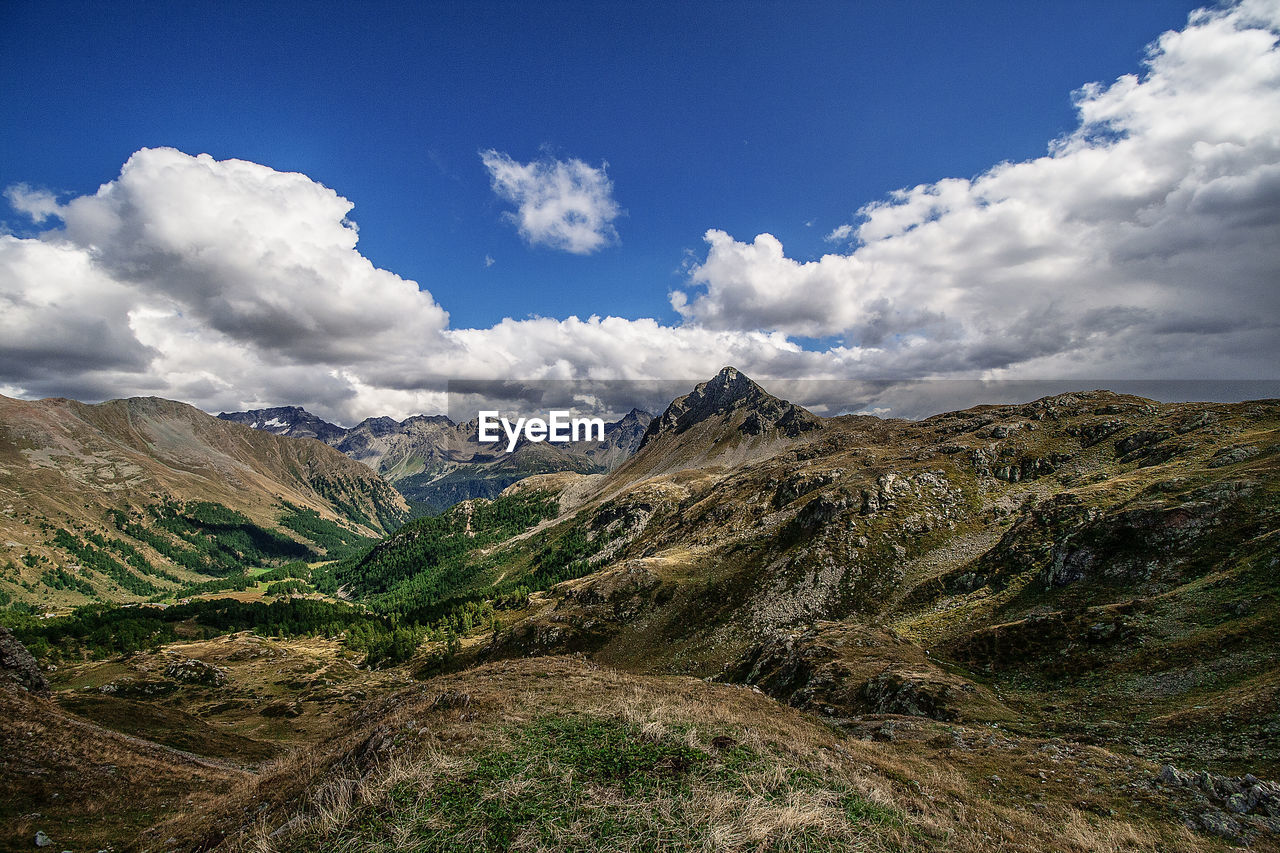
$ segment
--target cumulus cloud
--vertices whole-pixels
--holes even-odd
[[[606,173],[606,163],[597,169],[578,159],[559,160],[546,158],[528,163],[519,163],[504,153],[490,149],[480,152],[481,159],[490,176],[492,189],[500,197],[516,206],[516,211],[506,215],[516,225],[521,236],[531,245],[542,245],[580,255],[590,254],[615,242],[618,235],[612,223],[621,212],[613,197],[613,186]]]
[[[380,358],[447,326],[447,314],[415,283],[375,267],[356,250],[358,230],[347,218],[353,203],[304,175],[278,172],[262,165],[239,160],[218,161],[207,155],[193,157],[172,149],[148,149],[131,156],[118,177],[91,196],[75,197],[61,211],[66,229],[46,236],[54,242],[89,250],[96,268],[134,287],[149,299],[181,307],[184,316],[233,341],[247,342],[282,359],[303,363]]]
[[[4,195],[13,209],[28,216],[36,223],[41,223],[50,217],[59,215],[60,208],[54,194],[46,190],[36,189],[21,183],[5,188]]]
[[[890,375],[1009,370],[1045,375],[1183,372],[1187,375],[1272,375],[1279,355],[1280,288],[1280,52],[1276,48],[1280,11],[1275,3],[1247,3],[1224,11],[1197,11],[1183,31],[1165,33],[1150,49],[1143,75],[1124,75],[1109,86],[1090,84],[1075,93],[1080,125],[1036,160],[998,165],[973,179],[948,179],[899,191],[859,209],[856,221],[833,230],[828,239],[855,241],[852,250],[803,263],[787,256],[780,241],[767,233],[745,243],[713,228],[705,234],[709,253],[691,272],[690,287],[672,293],[672,306],[691,324],[717,329],[760,328],[801,336],[836,336],[863,354],[864,365]]]
[[[365,364],[404,361],[447,327],[448,314],[414,282],[375,267],[357,251],[357,228],[347,217],[352,202],[305,176],[239,160],[219,161],[170,149],[143,149],[132,156],[116,178],[93,194],[75,198],[55,210],[65,225],[32,239],[0,236],[0,370],[5,380],[36,393],[71,393],[88,398],[154,392],[214,407],[274,391],[276,400],[308,396],[332,413],[348,410],[357,393],[351,383],[332,378],[338,366],[359,371]],[[18,188],[8,194],[12,206],[42,220],[40,195]]]
[[[838,243],[850,240],[854,233],[854,227],[850,224],[846,223],[838,226],[826,235],[824,239],[828,242]]]
[[[89,254],[70,246],[0,235],[0,376],[8,383],[29,383],[108,371],[145,369],[156,352],[138,340],[131,329],[131,313],[137,301],[132,290],[95,266]]]
[[[98,192],[60,202],[52,193],[19,186],[5,192],[12,209],[55,226],[33,238],[0,234],[0,390],[25,396],[65,395],[90,400],[144,393],[186,400],[213,412],[296,402],[342,424],[375,415],[442,411],[449,379],[700,379],[731,363],[782,393],[834,414],[847,405],[921,414],[919,377],[1024,378],[1274,377],[1280,354],[1280,65],[1280,6],[1248,2],[1227,10],[1195,13],[1184,30],[1166,34],[1152,47],[1144,73],[1079,90],[1080,125],[1037,160],[1000,164],[973,179],[941,179],[862,206],[856,219],[829,235],[848,246],[814,261],[795,261],[769,233],[745,243],[718,229],[706,231],[707,253],[671,298],[682,324],[615,317],[507,319],[489,328],[455,329],[427,289],[373,264],[361,254],[350,201],[310,178],[243,161],[157,149],[140,150]],[[585,254],[613,240],[617,208],[605,172],[574,160],[521,164],[490,150],[483,155],[497,192],[517,206],[514,220],[526,240]],[[962,406],[994,391],[955,385],[940,396]],[[864,385],[788,385],[792,378],[889,381]]]
[[[0,380],[8,391],[26,396],[66,395],[89,400],[148,393],[188,401],[214,411],[298,402],[344,424],[372,415],[441,411],[448,380],[463,377],[565,378],[593,373],[621,376],[666,375],[697,377],[716,369],[729,357],[750,365],[799,348],[775,334],[673,328],[648,319],[592,318],[506,320],[489,329],[449,329],[447,313],[416,283],[375,267],[359,253],[351,202],[309,178],[238,160],[222,161],[169,149],[143,149],[131,157],[115,180],[58,208],[63,225],[30,239],[0,234]]]

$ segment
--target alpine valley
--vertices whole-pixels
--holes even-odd
[[[1124,851],[1280,850],[1280,647],[1280,401],[1168,404],[1096,389],[909,420],[816,416],[727,367],[651,418],[637,410],[609,427],[603,444],[523,445],[508,456],[474,442],[474,426],[438,417],[369,420],[346,430],[292,407],[210,416],[184,404],[148,398],[98,404],[0,399],[0,544],[0,848],[123,851],[605,850]]]
[[[636,408],[616,422],[606,424],[604,440],[561,444],[521,442],[508,454],[501,446],[478,443],[476,421],[457,424],[445,416],[416,416],[400,421],[385,417],[366,419],[349,430],[327,422],[301,408],[292,406],[221,414],[217,417],[283,436],[318,439],[379,473],[408,499],[422,505],[428,512],[438,512],[466,499],[496,497],[505,487],[532,474],[557,472],[600,473],[613,470],[634,452],[653,416]]]

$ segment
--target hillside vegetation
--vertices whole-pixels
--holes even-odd
[[[203,601],[154,613],[101,610],[17,624],[18,634],[52,665],[60,712],[138,737],[119,701],[154,708],[151,738],[213,752],[281,756],[237,762],[251,777],[208,810],[178,809],[131,842],[144,850],[654,850],[1131,850],[1280,849],[1280,768],[1280,476],[1280,401],[1163,404],[1097,390],[1016,405],[983,406],[912,422],[860,416],[820,419],[728,368],[655,418],[635,455],[607,476],[562,473],[527,478],[493,500],[466,501],[435,517],[413,520],[372,547],[335,535],[332,561],[294,562],[232,516],[182,505],[181,518],[221,520],[269,569],[277,602]],[[175,649],[225,672],[199,687],[159,663]],[[268,642],[283,663],[304,652],[318,662],[287,682],[272,680]]]
[[[120,400],[91,406],[67,400],[18,401],[0,397],[0,603],[42,611],[60,611],[92,601],[172,600],[216,588],[244,588],[248,570],[344,556],[398,527],[409,514],[405,500],[367,468],[316,442],[293,441],[218,420],[183,404],[151,398]]]

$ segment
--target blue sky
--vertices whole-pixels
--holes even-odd
[[[1272,335],[1274,255],[1221,251],[1172,264],[1153,244],[1199,245],[1243,215],[1180,202],[1152,226],[1151,198],[1177,199],[1206,145],[1243,145],[1248,154],[1215,191],[1255,208],[1248,245],[1261,246],[1278,224],[1270,182],[1276,8],[1256,0],[1188,19],[1195,2],[1145,2],[835,3],[104,4],[11,2],[0,6],[0,182],[10,195],[0,220],[13,259],[0,275],[15,306],[37,293],[56,330],[0,350],[0,392],[21,395],[162,393],[213,408],[299,401],[337,418],[439,407],[438,388],[451,375],[550,377],[611,373],[630,378],[700,376],[732,360],[753,374],[795,377],[998,376],[1256,377],[1270,355],[1258,345]],[[504,196],[484,151],[506,163],[513,186],[571,173],[599,181],[611,210],[586,251],[517,228],[518,189]],[[333,204],[311,207],[311,184],[272,196],[272,173],[298,172],[349,201],[360,239],[351,256]],[[185,187],[199,154],[260,165],[270,172],[249,178],[220,165],[219,183]],[[1226,259],[1239,292],[1211,318],[1197,283]],[[236,222],[265,241],[254,269],[208,260],[237,241]],[[1199,103],[1228,105],[1252,124],[1236,129],[1226,118],[1155,127]],[[414,281],[423,298],[380,297],[388,316],[376,318],[349,296]],[[28,277],[76,248],[84,266],[40,275],[67,282],[65,293]],[[275,336],[262,318],[293,300],[306,321]],[[356,288],[362,258],[392,275]],[[289,269],[257,275],[276,258],[315,250]],[[187,230],[159,248],[145,236],[185,224]],[[626,321],[608,328],[574,325],[594,314]],[[1140,228],[1123,247],[1095,239]],[[306,232],[319,226],[331,244],[316,250]],[[236,214],[264,200],[261,224]],[[184,154],[181,163],[143,152],[167,147]],[[1223,54],[1239,64],[1239,83],[1221,68]],[[202,370],[191,351],[223,354]],[[386,327],[384,349],[359,343]],[[1026,225],[1043,220],[1061,246]],[[108,181],[119,185],[111,198],[91,198]],[[39,317],[11,320],[14,338]],[[73,318],[68,304],[102,299]],[[1072,93],[1093,82],[1099,86],[1078,103]],[[936,254],[946,276],[919,260]]]
[[[754,3],[166,4],[6,3],[0,14],[0,110],[6,131],[0,139],[0,186],[23,182],[67,193],[91,193],[140,147],[167,146],[304,173],[354,201],[362,252],[376,263],[423,284],[451,313],[454,326],[488,325],[506,317],[615,314],[675,319],[666,292],[680,283],[685,252],[698,252],[706,229],[716,227],[745,239],[767,230],[782,239],[793,257],[811,257],[830,249],[821,238],[860,206],[900,187],[978,172],[1001,160],[1033,158],[1075,123],[1070,91],[1135,69],[1152,37],[1183,24],[1195,2],[1027,3]],[[477,152],[491,147],[526,162],[545,152],[607,166],[623,215],[617,245],[584,258],[525,245],[502,218]]]

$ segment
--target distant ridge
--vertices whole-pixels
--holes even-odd
[[[329,423],[298,406],[285,406],[219,414],[218,418],[289,438],[316,438],[383,476],[406,497],[437,511],[471,498],[492,498],[513,483],[533,474],[570,472],[584,474],[608,473],[623,463],[638,449],[653,415],[635,408],[617,421],[606,424],[604,441],[558,444],[521,442],[511,454],[497,452],[492,446],[478,444],[475,422],[459,424],[444,415],[416,415],[400,421],[385,416],[369,418],[348,429]]]
[[[313,438],[334,446],[348,432],[343,428],[326,421],[298,406],[284,406],[243,412],[219,413],[217,418],[241,424],[282,436],[294,438]]]

